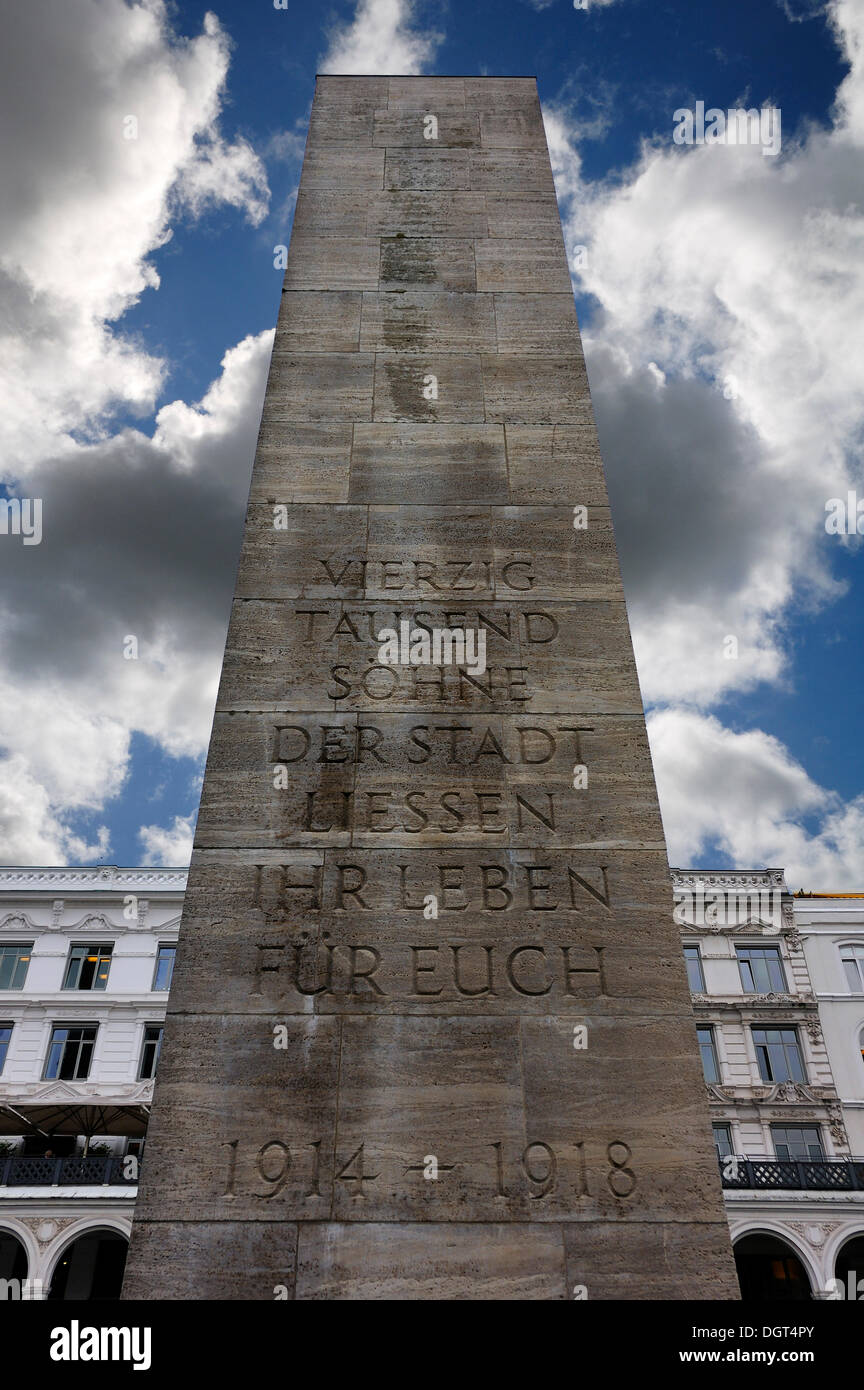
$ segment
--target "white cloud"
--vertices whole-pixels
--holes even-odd
[[[246,141],[226,138],[219,126],[229,60],[229,40],[212,14],[194,39],[178,35],[161,0],[65,0],[61,6],[17,6],[0,55],[0,110],[4,125],[4,195],[0,208],[0,303],[4,324],[0,433],[4,474],[43,500],[43,541],[37,548],[0,546],[0,832],[5,862],[62,862],[103,856],[111,846],[103,826],[88,845],[74,829],[76,816],[89,821],[126,785],[132,733],[144,733],[170,754],[200,755],[207,744],[245,498],[272,333],[250,337],[226,353],[220,374],[197,405],[174,401],[157,412],[152,438],[134,428],[111,434],[111,411],[147,413],[163,383],[164,364],[116,324],[140,295],[159,286],[151,255],[170,238],[172,221],[227,205],[257,226],[269,197],[263,166]],[[182,852],[182,824],[167,831],[148,826],[147,853]],[[139,639],[139,660],[123,660],[124,636]]]
[[[633,618],[643,689],[648,699],[710,702],[721,692],[779,676],[786,666],[779,619],[804,588],[810,601],[826,601],[838,593],[825,565],[824,503],[861,479],[860,443],[864,412],[864,383],[860,369],[860,325],[864,317],[864,215],[854,193],[864,174],[864,105],[862,95],[863,0],[841,0],[834,13],[854,70],[840,88],[835,126],[810,130],[777,161],[747,146],[672,146],[670,130],[644,146],[637,165],[624,180],[601,186],[585,183],[566,112],[547,112],[547,132],[565,213],[568,244],[589,248],[580,283],[602,306],[584,341],[626,575],[633,598]],[[724,661],[720,644],[726,633],[739,637],[739,661]]]
[[[366,75],[381,74],[416,75],[424,71],[433,58],[442,36],[430,31],[416,31],[411,28],[415,17],[415,6],[412,0],[358,0],[355,16],[350,24],[340,26],[332,32],[327,54],[318,66],[322,73]]]
[[[98,434],[113,406],[142,413],[152,406],[163,379],[164,363],[114,328],[114,321],[148,289],[159,285],[150,255],[171,237],[170,218],[184,212],[197,215],[214,204],[230,204],[257,224],[265,211],[268,192],[263,166],[245,140],[226,141],[217,126],[229,60],[229,44],[214,15],[207,15],[200,36],[185,40],[172,31],[163,0],[147,0],[132,7],[119,0],[65,0],[47,16],[40,6],[17,7],[0,55],[0,113],[5,131],[4,194],[0,209],[0,299],[7,327],[0,384],[5,402],[0,425],[4,474],[21,477],[49,451],[69,446],[69,432]]]
[[[67,828],[71,813],[96,810],[125,786],[132,731],[147,735],[172,756],[200,756],[205,750],[217,686],[245,500],[273,335],[271,329],[226,352],[220,375],[196,407],[177,400],[158,411],[153,439],[134,429],[43,464],[39,477],[46,518],[42,543],[28,551],[0,546],[0,654],[5,672],[0,690],[0,744],[9,760],[3,766],[9,810],[0,792],[0,826],[15,821],[15,831],[4,836],[0,853],[8,863],[88,857]],[[127,636],[138,639],[137,660],[123,656]],[[26,818],[14,819],[26,791],[30,801]]]
[[[761,731],[733,732],[712,717],[690,711],[668,709],[649,716],[649,733],[671,863],[683,866],[701,859],[709,846],[716,845],[738,865],[784,867],[790,887],[818,891],[860,888],[864,877],[864,796],[844,806],[837,796],[816,785],[778,740]],[[816,824],[807,827],[805,817]]]
[[[652,742],[672,857],[684,864],[717,840],[738,864],[786,864],[792,877],[843,886],[864,880],[864,801],[847,806],[813,782],[778,741],[762,732],[733,733],[706,712],[722,697],[765,682],[789,685],[792,665],[784,634],[789,616],[827,605],[844,590],[833,577],[824,528],[826,500],[864,482],[860,446],[864,431],[864,389],[860,347],[864,305],[864,0],[834,0],[828,13],[850,70],[840,86],[831,124],[785,134],[780,158],[765,157],[757,146],[673,146],[672,98],[667,129],[646,138],[634,168],[599,185],[582,178],[578,123],[564,107],[544,112],[568,247],[587,246],[587,266],[574,274],[599,307],[583,342],[607,470],[643,695],[668,707],[651,719]],[[728,660],[724,643],[735,636],[739,654]]]
[[[144,855],[141,862],[145,865],[161,865],[173,867],[185,867],[189,862],[191,856],[195,827],[196,813],[186,817],[175,816],[172,826],[166,828],[155,825],[143,826],[139,832],[139,837],[144,848]]]

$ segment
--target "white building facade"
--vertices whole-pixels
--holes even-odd
[[[760,871],[672,871],[678,921],[689,976],[712,1125],[721,1168],[725,1202],[744,1298],[775,1300],[838,1296],[838,1278],[847,1297],[849,1271],[859,1269],[864,1296],[864,1160],[850,1139],[847,1081],[839,1090],[834,1069],[836,1038],[856,1028],[851,1020],[827,1022],[811,973],[811,948],[802,933],[798,911],[780,868]],[[828,970],[827,956],[823,984],[838,989],[838,974]],[[864,1028],[864,991],[856,1001]]]
[[[0,1277],[11,1296],[87,1299],[118,1296],[137,1188],[186,881],[185,869],[89,868],[0,868]],[[789,895],[782,870],[717,872],[671,871],[727,1213],[744,1296],[758,1300],[864,1296],[864,895]]]
[[[98,866],[94,868],[0,868],[0,1277],[27,1295],[67,1299],[113,1297],[122,1277],[177,938],[186,880],[186,870]]]

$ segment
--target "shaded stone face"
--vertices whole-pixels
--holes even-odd
[[[737,1298],[635,665],[552,177],[534,79],[319,77],[279,316],[125,1287],[127,1298],[331,1299]]]

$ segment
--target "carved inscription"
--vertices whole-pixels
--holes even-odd
[[[296,941],[258,942],[254,982],[249,994],[278,1001],[290,994],[365,999],[390,997],[394,992],[409,1000],[436,999],[487,1000],[513,994],[525,998],[550,996],[579,999],[607,995],[602,945],[585,948],[568,945],[555,946],[538,940],[503,949],[494,943],[439,942],[384,946],[367,943],[331,943],[326,932],[320,944],[301,932]]]
[[[236,1139],[221,1145],[227,1151],[221,1195],[226,1201],[245,1194],[269,1204],[282,1195],[313,1203],[329,1199],[335,1183],[342,1183],[355,1201],[365,1201],[379,1181],[410,1192],[419,1175],[445,1181],[448,1174],[468,1176],[503,1203],[515,1197],[539,1203],[559,1193],[568,1200],[593,1197],[602,1183],[623,1204],[634,1195],[637,1185],[630,1146],[622,1140],[611,1140],[601,1152],[595,1147],[586,1155],[586,1141],[575,1139],[568,1144],[566,1154],[535,1138],[519,1152],[502,1140],[482,1141],[470,1157],[448,1152],[440,1158],[427,1152],[408,1162],[390,1159],[365,1140],[337,1149],[322,1175],[323,1139],[297,1144],[274,1137],[247,1154],[241,1146],[245,1141]],[[247,1171],[247,1185],[238,1191],[238,1163]]]
[[[587,906],[598,905],[608,913],[612,910],[609,867],[601,862],[579,870],[559,856],[554,859],[529,862],[502,860],[432,863],[421,880],[417,864],[408,858],[377,869],[371,859],[363,863],[346,858],[325,864],[257,864],[253,903],[272,921],[290,921],[312,911],[373,912],[388,900],[399,911],[424,915],[424,895],[432,890],[437,894],[439,914],[475,912],[497,914],[522,909],[534,913],[578,913]]]

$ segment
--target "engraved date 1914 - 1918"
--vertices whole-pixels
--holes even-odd
[[[533,1141],[518,1156],[511,1154],[500,1140],[481,1146],[489,1154],[485,1164],[490,1188],[497,1199],[526,1196],[539,1202],[560,1187],[564,1196],[591,1197],[583,1141],[572,1143],[566,1165],[547,1142]],[[293,1147],[278,1138],[259,1147],[251,1165],[264,1190],[247,1194],[270,1201],[291,1185],[294,1198],[322,1199],[322,1139]],[[358,1146],[334,1157],[332,1183],[343,1183],[356,1199],[366,1198],[383,1176],[363,1141]],[[633,1154],[628,1144],[619,1140],[606,1144],[603,1180],[614,1197],[625,1200],[632,1196],[638,1183],[630,1162]],[[405,1180],[438,1180],[467,1165],[429,1152],[414,1162],[402,1165]],[[239,1195],[236,1188],[240,1140],[235,1139],[220,1146],[227,1150],[227,1169],[222,1197],[229,1199]]]

